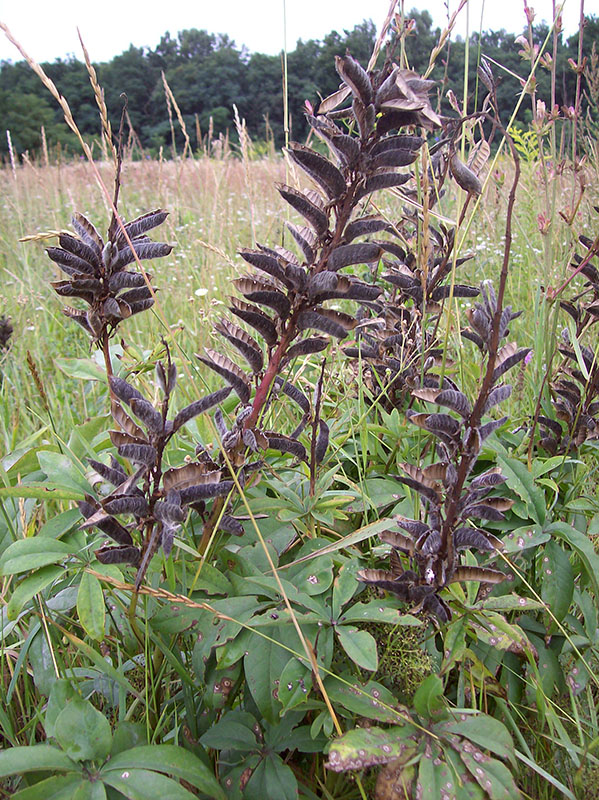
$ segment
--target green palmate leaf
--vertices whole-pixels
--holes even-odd
[[[459,749],[460,757],[470,773],[484,791],[490,800],[512,800],[521,796],[509,770],[504,764],[497,760],[484,755],[478,748],[471,748],[467,753],[465,749]]]
[[[542,530],[541,526],[536,525],[532,526],[524,526],[513,531],[502,539],[504,546],[503,551],[505,554],[518,553],[526,549],[537,547],[550,539],[550,534]]]
[[[39,630],[33,638],[28,651],[28,657],[35,684],[39,692],[44,695],[49,695],[56,678],[55,665],[52,654],[50,645],[44,631]]]
[[[542,598],[548,605],[551,611],[558,621],[562,621],[568,612],[572,601],[574,590],[574,572],[568,555],[557,542],[550,540],[545,546],[542,558],[542,579],[541,592]]]
[[[80,796],[77,794],[82,788],[90,785],[90,781],[82,779],[81,775],[72,775],[56,776],[48,778],[18,792],[11,796],[20,800],[76,800]]]
[[[289,659],[289,651],[279,644],[283,644],[295,650],[299,644],[297,634],[294,629],[274,628],[263,628],[264,633],[271,637],[274,641],[267,640],[257,634],[253,637],[248,646],[248,652],[244,659],[244,666],[247,684],[253,698],[260,711],[267,721],[273,724],[277,721],[281,708],[281,704],[278,698],[278,692],[281,674]]]
[[[202,736],[200,741],[203,746],[214,749],[230,749],[245,752],[251,752],[260,748],[254,730],[256,719],[250,714],[237,709],[227,713]]]
[[[106,791],[102,782],[86,780],[82,782],[77,788],[72,796],[72,800],[106,800]]]
[[[129,800],[180,800],[192,800],[194,795],[177,782],[159,773],[150,770],[129,768],[118,771],[110,771],[103,774],[103,782],[117,790]]]
[[[310,596],[322,594],[330,587],[333,581],[333,564],[331,559],[323,556],[316,561],[311,563],[298,572],[293,572],[293,583],[300,592],[304,592]]]
[[[445,704],[443,690],[443,680],[437,675],[431,673],[422,683],[416,692],[413,699],[413,704],[416,711],[421,717],[438,717],[440,713],[445,710]]]
[[[476,637],[482,641],[500,650],[505,650],[523,656],[529,653],[533,653],[532,645],[520,627],[514,624],[508,623],[502,615],[496,612],[486,611],[475,614],[478,622],[470,622],[475,632]]]
[[[55,723],[57,718],[69,701],[78,696],[77,692],[73,687],[70,681],[66,679],[57,679],[54,683],[51,689],[46,710],[44,725],[45,733],[48,738],[55,738]]]
[[[484,792],[477,782],[470,775],[459,757],[458,753],[446,748],[444,754],[447,763],[451,765],[452,771],[455,778],[454,786],[455,792],[455,800],[488,800],[488,796]]]
[[[495,597],[489,597],[475,604],[476,608],[498,611],[521,610],[533,610],[543,608],[543,604],[539,601],[518,596],[512,593],[512,594]]]
[[[587,535],[583,534],[574,527],[562,522],[554,522],[545,529],[545,533],[552,535],[565,541],[572,549],[576,551],[584,567],[587,578],[593,586],[595,593],[599,595],[599,556],[595,551],[592,542]]]
[[[40,529],[37,534],[38,537],[45,537],[57,539],[72,530],[74,526],[80,522],[81,514],[77,508],[73,508],[58,514],[50,518]]]
[[[545,524],[546,514],[546,504],[544,491],[536,485],[533,475],[521,461],[498,454],[497,458],[498,464],[506,478],[508,487],[518,495],[526,505],[530,518],[540,525]]]
[[[340,643],[346,653],[353,662],[364,669],[372,671],[376,670],[378,666],[378,659],[376,643],[375,639],[368,632],[349,625],[341,625],[336,628],[336,632]]]
[[[458,710],[452,710],[453,720],[442,722],[435,730],[442,730],[448,733],[456,734],[470,740],[479,746],[490,751],[501,758],[510,760],[515,766],[515,759],[513,743],[507,728],[498,720],[485,714],[462,713]]]
[[[212,772],[197,756],[181,747],[166,744],[138,746],[115,755],[101,770],[103,776],[115,771],[121,771],[129,769],[158,770],[171,776],[185,781],[212,798],[225,800],[225,794]]]
[[[5,550],[0,559],[0,572],[5,575],[9,575],[32,570],[64,560],[66,556],[75,552],[75,548],[67,543],[46,538],[33,537],[14,542]]]
[[[318,550],[305,556],[301,557],[288,566],[290,567],[300,563],[312,560],[321,555],[330,554],[347,548],[357,544],[395,525],[393,518],[384,518],[368,525],[330,544],[324,546]]]
[[[25,484],[21,483],[16,485],[0,488],[0,498],[5,497],[30,498],[45,500],[83,500],[85,493],[83,490],[67,488],[62,484],[55,484],[49,481],[37,482],[33,481]]]
[[[37,453],[40,467],[47,477],[50,482],[69,490],[78,491],[85,493],[91,494],[92,490],[82,470],[76,466],[74,462],[67,456],[60,453],[49,451],[41,451]]]
[[[350,601],[359,586],[356,579],[356,565],[350,562],[343,565],[334,580],[333,585],[332,614],[334,619],[338,619],[342,608],[346,603]]]
[[[147,745],[147,730],[145,726],[142,722],[135,723],[125,720],[123,720],[115,726],[111,748],[111,763],[113,763],[114,758],[123,751]]]
[[[416,751],[419,745],[412,738],[416,729],[411,725],[407,724],[403,726],[394,726],[383,730],[376,727],[354,729],[334,740],[329,751],[329,759],[326,765],[328,769],[338,772],[352,770],[360,770],[368,767],[387,763],[403,756],[407,753]]]
[[[295,657],[291,657],[284,668],[281,674],[278,695],[279,700],[282,704],[285,710],[290,710],[306,702],[309,696],[312,685],[312,676],[311,669],[306,666]]]
[[[450,765],[439,758],[439,749],[435,744],[429,757],[420,758],[418,769],[418,785],[421,789],[417,795],[418,800],[439,800],[439,798],[455,798],[456,778]]]
[[[34,572],[23,580],[16,588],[13,592],[8,603],[7,610],[7,619],[12,620],[17,618],[24,605],[35,595],[41,591],[64,574],[64,568],[56,566],[49,565]]]
[[[220,594],[229,595],[232,591],[232,587],[230,581],[217,569],[209,563],[205,562],[201,565],[201,569],[194,587],[197,590],[206,592],[208,594]]]
[[[74,697],[57,717],[55,723],[55,737],[66,754],[75,761],[94,760],[103,760],[109,755],[112,738],[110,724],[103,714],[95,709],[90,702],[78,697]]]
[[[69,377],[85,380],[106,381],[106,370],[92,359],[86,358],[58,358],[54,360],[54,364]]]
[[[76,772],[80,768],[65,753],[53,746],[42,744],[28,746],[19,746],[6,749],[0,752],[0,778],[12,775],[22,775],[29,772],[43,771],[66,772]]]
[[[89,572],[83,572],[77,596],[77,609],[80,622],[88,635],[93,639],[99,641],[104,638],[105,628],[105,606],[102,588],[99,580]]]
[[[296,777],[290,767],[286,765],[278,755],[272,754],[259,763],[248,782],[244,792],[244,797],[248,800],[265,800],[265,798],[277,798],[277,800],[295,800],[298,796],[298,786]]]
[[[325,688],[329,697],[335,708],[339,706],[351,712],[365,718],[387,723],[401,724],[409,718],[407,710],[400,706],[392,693],[382,685],[374,681],[363,684],[356,683],[352,685],[348,685],[330,676],[325,682]]]
[[[364,622],[368,621],[390,623],[388,624],[407,626],[423,626],[423,620],[407,613],[403,613],[397,608],[397,604],[393,599],[384,599],[371,601],[367,603],[357,602],[340,616],[339,621],[343,623],[350,622]]]
[[[61,629],[64,636],[66,636],[98,669],[103,674],[121,686],[125,690],[141,700],[142,696],[133,687],[120,671],[116,669],[99,653],[78,637],[64,629]]]

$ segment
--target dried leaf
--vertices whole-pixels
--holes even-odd
[[[344,102],[351,93],[351,90],[349,86],[343,86],[323,100],[319,106],[318,111],[318,115],[324,115],[335,109],[343,102]]]
[[[136,255],[139,260],[143,260],[164,257],[170,254],[173,249],[171,245],[160,242],[155,242],[145,239],[141,239],[131,241],[135,249],[132,250],[128,245],[119,250],[115,259],[112,265],[112,272],[119,271],[129,264],[136,260]]]
[[[483,552],[491,552],[497,549],[503,549],[503,544],[501,540],[491,534],[473,528],[465,527],[457,529],[454,533],[454,545],[457,550],[469,548],[473,548]]]
[[[286,225],[295,240],[301,249],[304,256],[308,264],[312,264],[315,258],[315,235],[310,229],[304,226],[299,226],[286,221]]]
[[[379,534],[380,540],[405,553],[411,556],[413,554],[414,546],[414,541],[408,537],[393,531],[385,531]],[[427,530],[428,530],[428,526],[424,526]]]
[[[492,389],[488,396],[488,397],[483,409],[483,414],[487,414],[493,407],[507,399],[511,395],[512,391],[511,385],[502,385]]]
[[[183,505],[189,504],[197,501],[215,497],[228,495],[235,487],[234,481],[222,481],[217,483],[206,483],[190,486],[181,490],[181,501]]]
[[[116,487],[123,483],[127,476],[126,475],[122,468],[118,469],[106,465],[93,459],[88,459],[88,462],[99,475]]]
[[[322,314],[314,311],[307,311],[299,314],[297,322],[298,330],[315,329],[341,339],[347,337],[347,332],[346,328],[337,322]]]
[[[130,403],[131,399],[136,398],[143,401],[145,399],[142,394],[123,379],[113,375],[109,376],[109,384],[112,391],[122,402]]]
[[[56,263],[69,275],[80,276],[84,274],[93,275],[96,273],[96,268],[93,263],[89,263],[82,258],[58,247],[47,247],[46,252],[50,259]]]
[[[383,172],[385,173],[379,173],[367,179],[366,180],[363,187],[357,192],[356,200],[359,200],[375,191],[402,186],[412,177],[411,173]]]
[[[102,253],[104,246],[104,241],[93,224],[84,216],[78,212],[74,212],[71,219],[73,227],[81,239],[96,253],[98,260],[98,266],[101,262]]]
[[[531,348],[525,348],[518,351],[509,356],[501,358],[501,362],[499,358],[506,348],[504,347],[499,352],[497,356],[498,361],[493,372],[493,383],[506,372],[521,361],[531,352]],[[507,348],[510,345],[506,345]]]
[[[150,230],[162,224],[168,216],[168,212],[161,209],[158,209],[145,213],[124,225],[125,229],[130,239],[133,240]],[[123,235],[119,228],[119,235],[117,238],[117,245],[124,244],[125,240]]]

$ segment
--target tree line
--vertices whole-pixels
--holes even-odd
[[[95,64],[113,128],[118,128],[125,93],[130,124],[143,151],[152,154],[173,144],[163,74],[186,124],[193,147],[200,147],[209,130],[214,138],[228,131],[235,137],[233,110],[235,105],[253,140],[272,139],[278,148],[284,141],[282,57],[249,52],[224,34],[215,35],[204,30],[191,29],[179,32],[175,38],[165,32],[155,49],[131,47],[108,62]],[[0,118],[3,131],[0,137],[0,155],[8,153],[7,129],[17,153],[38,151],[42,144],[41,131],[43,125],[48,146],[77,151],[74,138],[63,122],[61,111],[25,62],[0,62]],[[377,35],[373,21],[366,21],[348,31],[330,33],[321,40],[298,41],[294,50],[287,53],[288,101],[292,137],[301,140],[308,131],[303,114],[306,99],[316,106],[319,98],[337,89],[339,79],[333,68],[334,56],[349,52],[366,65]],[[517,35],[501,30],[472,35],[469,44],[469,112],[475,108],[476,72],[479,56],[487,57],[499,81],[498,98],[502,119],[508,120],[521,89],[519,77],[526,79],[531,64],[521,57]],[[92,139],[99,136],[99,116],[85,65],[72,57],[41,65],[68,101],[81,132]],[[466,42],[459,37],[440,54],[431,77],[437,80],[439,109],[447,111],[449,89],[462,100]],[[420,73],[426,69],[431,51],[440,37],[428,11],[411,11],[413,22],[405,47],[409,66]],[[578,35],[567,38],[560,36],[556,64],[556,100],[559,107],[575,105],[576,74],[568,60],[578,57]],[[584,52],[590,62],[593,44],[599,42],[599,17],[586,18]],[[550,71],[540,67],[537,71],[536,96],[550,104]],[[534,27],[534,42],[542,45],[550,29],[543,23]],[[531,118],[531,102],[522,103],[517,119],[525,125]],[[184,139],[175,118],[175,145],[180,148]],[[582,101],[590,108],[589,96]]]

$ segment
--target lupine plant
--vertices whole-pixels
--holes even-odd
[[[575,659],[569,687],[580,693],[593,633],[589,594],[597,589],[596,556],[582,533],[546,513],[544,491],[555,462],[529,473],[517,457],[523,439],[497,411],[513,395],[507,372],[524,369],[531,348],[516,345],[516,313],[505,302],[519,166],[515,149],[500,277],[476,287],[455,279],[474,257],[464,251],[460,225],[483,203],[483,171],[493,136],[504,129],[493,114],[495,79],[484,62],[478,75],[490,94],[481,111],[464,118],[439,116],[430,103],[433,82],[408,69],[390,50],[378,68],[366,69],[348,53],[335,60],[341,86],[316,108],[306,106],[311,145],[291,142],[284,154],[292,178],[276,187],[289,215],[278,240],[237,251],[249,271],[234,278],[224,314],[210,323],[217,345],[203,348],[190,360],[173,336],[136,360],[127,357],[126,330],[133,316],[159,306],[159,289],[143,262],[170,257],[172,247],[147,235],[167,220],[167,210],[155,209],[128,222],[120,216],[121,156],[116,154],[113,211],[105,239],[81,212],[46,255],[67,277],[50,285],[69,304],[63,313],[82,327],[103,362],[110,426],[39,452],[32,481],[7,488],[28,498],[77,499],[78,505],[50,517],[38,534],[16,537],[0,556],[2,575],[19,582],[7,607],[4,632],[26,640],[7,694],[20,690],[19,671],[27,655],[39,693],[50,699],[39,713],[48,743],[34,744],[0,719],[9,746],[0,756],[0,776],[12,776],[17,797],[125,797],[317,798],[511,798],[519,796],[517,762],[534,763],[528,741],[515,720],[550,681],[540,668]],[[594,434],[597,372],[594,353],[579,341],[597,318],[596,242],[580,240],[589,252],[572,263],[589,282],[585,295],[561,304],[574,321],[560,349],[570,364],[551,385],[558,421],[539,415],[542,447],[565,458]],[[399,702],[401,660],[409,642],[426,668]],[[442,197],[457,190],[460,200],[456,227],[439,210]],[[456,371],[452,340],[476,363],[470,373]],[[523,575],[526,568],[550,571],[538,595]],[[566,726],[548,703],[551,734],[567,740]],[[64,665],[57,641],[79,653],[75,671]],[[6,517],[25,520],[27,507],[7,505]],[[578,768],[581,747],[563,745]],[[358,415],[339,409],[343,391]],[[466,140],[473,146],[468,162],[460,153]],[[389,212],[380,201],[389,195],[396,201]],[[119,719],[113,735],[104,714]],[[559,675],[548,692],[565,687]],[[212,390],[198,389],[193,372]],[[581,574],[575,594],[573,568]]]

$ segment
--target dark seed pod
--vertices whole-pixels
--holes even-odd
[[[298,317],[297,326],[299,330],[315,329],[341,339],[347,337],[347,330],[339,323],[319,313],[312,311],[307,311],[301,313]]]
[[[328,229],[328,218],[326,213],[312,202],[304,193],[298,191],[287,185],[281,184],[276,186],[282,197],[311,224],[317,234],[323,235]]]
[[[286,151],[293,161],[297,164],[325,191],[329,198],[333,199],[339,197],[346,189],[346,183],[343,175],[338,168],[325,157],[305,146],[292,142]]]
[[[469,194],[480,195],[482,191],[482,185],[479,179],[466,165],[462,163],[455,153],[450,158],[449,165],[451,173],[457,184]]]
[[[232,390],[232,386],[227,386],[185,407],[177,414],[173,420],[173,431],[177,431],[183,425],[195,417],[224,401],[228,396]]]
[[[307,456],[305,448],[299,441],[272,431],[265,431],[264,433],[268,440],[269,447],[280,451],[284,453],[288,453],[303,461],[307,461]]]
[[[132,462],[142,464],[149,467],[155,464],[157,454],[156,450],[153,446],[145,444],[126,444],[119,447],[118,451],[121,456],[128,459]]]
[[[243,403],[247,403],[250,395],[250,386],[244,372],[228,358],[210,349],[205,347],[206,357],[196,356],[200,361],[223,377],[233,388]]]
[[[275,386],[293,400],[294,400],[304,413],[308,413],[310,409],[310,405],[308,400],[304,393],[288,381],[285,381],[281,378],[277,376],[275,379]]]
[[[305,339],[291,346],[287,351],[285,359],[285,364],[300,356],[320,352],[326,348],[329,342],[328,338],[320,337],[314,337]]]
[[[320,464],[323,460],[327,450],[329,441],[329,427],[323,420],[319,420],[319,432],[314,453],[315,460],[316,464]]]
[[[122,546],[118,547],[102,547],[95,551],[96,558],[103,564],[109,564],[128,563],[137,566],[141,558],[141,552],[138,547],[130,546]]]
[[[120,514],[132,514],[140,517],[145,516],[148,512],[148,505],[144,497],[134,496],[120,496],[105,501],[103,505],[104,511],[111,515]]]
[[[230,311],[260,333],[268,345],[272,347],[276,344],[278,339],[276,326],[271,318],[256,306],[244,302],[235,297],[230,298],[232,304],[229,308]]]
[[[223,515],[219,524],[219,529],[236,536],[242,536],[245,532],[242,523],[237,519],[229,515]]]

